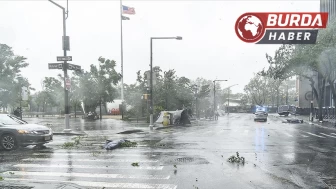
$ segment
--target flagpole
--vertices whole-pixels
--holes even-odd
[[[123,10],[122,4],[122,0],[120,0],[120,22],[121,28],[120,26],[121,30],[121,98],[123,103],[124,101],[124,93],[123,88],[124,90],[123,83],[123,76],[124,78],[123,69],[123,32],[122,17],[122,8]]]

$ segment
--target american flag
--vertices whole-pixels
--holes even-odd
[[[123,4],[122,8],[123,10],[123,14],[129,14],[134,15],[135,13],[135,9],[131,7],[125,6]]]

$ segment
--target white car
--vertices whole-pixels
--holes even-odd
[[[259,111],[255,112],[254,122],[255,121],[261,120],[266,122],[267,121],[268,113],[264,111]]]

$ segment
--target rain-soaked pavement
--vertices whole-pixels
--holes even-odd
[[[189,127],[179,127],[150,131],[146,125],[140,124],[136,125],[114,120],[105,120],[93,122],[85,122],[80,119],[72,120],[73,129],[84,130],[89,135],[79,140],[79,144],[72,147],[65,146],[65,142],[74,142],[74,136],[54,136],[54,141],[46,145],[46,149],[36,149],[29,147],[10,152],[0,151],[0,175],[4,180],[0,182],[0,188],[7,188],[3,185],[23,184],[37,188],[64,188],[64,184],[75,184],[66,188],[128,188],[188,189],[259,188],[280,188],[328,188],[325,183],[331,184],[336,183],[336,158],[336,131],[307,124],[292,124],[282,123],[283,119],[277,116],[270,115],[267,123],[253,121],[253,114],[231,114],[220,117],[218,121],[211,121],[199,123]],[[124,138],[138,143],[138,147],[128,148],[120,148],[108,152],[100,147],[107,139],[119,139]],[[26,119],[28,122],[45,124],[49,121],[54,130],[60,130],[64,120],[50,119],[46,120]],[[226,160],[237,152],[245,158],[245,164],[230,163]],[[138,132],[130,134],[115,134],[121,131],[130,129],[141,129],[145,132]],[[131,165],[138,162],[139,166]]]

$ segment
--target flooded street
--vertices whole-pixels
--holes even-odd
[[[4,180],[0,182],[0,186],[24,184],[26,186],[56,188],[72,183],[72,188],[149,188],[174,189],[179,188],[183,189],[194,188],[206,189],[227,188],[327,188],[325,182],[332,184],[335,171],[335,153],[336,131],[322,128],[307,124],[288,124],[282,123],[283,118],[273,115],[269,116],[268,122],[253,122],[253,114],[231,114],[220,117],[218,121],[207,121],[188,127],[178,127],[149,131],[147,124],[132,126],[128,123],[114,120],[105,120],[82,124],[78,118],[77,124],[71,123],[74,127],[82,128],[87,135],[76,141],[76,136],[70,136],[54,135],[54,141],[46,145],[46,149],[37,149],[32,147],[22,148],[15,151],[0,151],[1,165],[0,175]],[[107,139],[126,139],[137,143],[137,147],[125,147],[107,151],[101,147]],[[226,160],[237,153],[245,159],[245,163],[230,163]],[[129,134],[117,134],[122,130],[140,129],[144,132],[136,132]],[[55,128],[56,123],[64,120],[50,119]],[[66,144],[76,143],[72,146]]]

